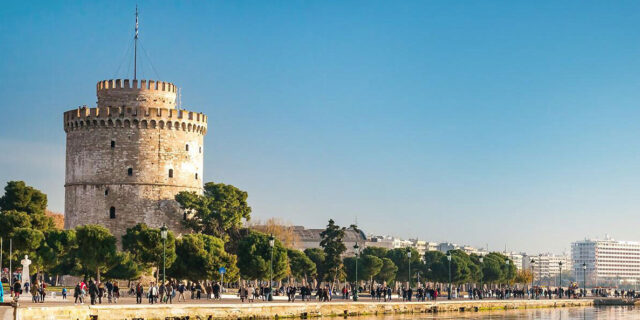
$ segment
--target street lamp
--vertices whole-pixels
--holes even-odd
[[[408,283],[409,288],[407,289],[411,288],[411,268],[410,270],[411,264],[411,249],[409,248],[407,248],[408,264],[408,279],[409,285]]]
[[[269,292],[269,296],[268,300],[271,301],[273,300],[272,293],[272,285],[273,265],[273,254],[275,242],[275,239],[272,234],[270,234],[269,241],[269,245],[271,249],[270,269],[270,273]]]
[[[531,276],[532,276],[531,283],[531,297],[533,297],[534,293],[533,289],[534,277],[534,266],[536,262],[535,259],[531,258],[530,260]]]
[[[451,253],[449,250],[447,253],[448,266],[449,274],[448,294],[448,300],[451,300],[451,260],[452,258]]]
[[[560,293],[560,289],[562,286],[562,266],[563,264],[561,260],[559,263],[559,282],[558,289]]]
[[[167,284],[166,283],[166,248],[167,230],[166,224],[162,224],[164,225],[160,228],[161,232],[161,237],[163,240],[163,285]]]
[[[586,297],[586,268],[587,270],[586,262],[582,264],[583,270],[583,297]]]
[[[355,254],[355,287],[353,291],[353,300],[356,301],[358,300],[358,265],[359,247],[357,241],[354,246],[353,246]]]
[[[484,289],[482,279],[481,277],[480,282],[480,294],[479,298],[482,299],[484,295]],[[479,261],[482,266],[483,263],[484,257],[483,259],[482,255],[480,258],[479,256]],[[484,266],[479,267],[482,269],[483,267]]]

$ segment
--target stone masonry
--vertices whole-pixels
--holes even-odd
[[[176,86],[167,82],[148,80],[118,80],[99,81],[97,85],[97,108],[83,107],[64,112],[63,123],[66,134],[65,225],[67,229],[86,224],[99,224],[109,228],[119,241],[126,229],[142,222],[152,227],[159,227],[165,224],[172,230],[180,234],[185,232],[180,221],[186,217],[173,197],[180,191],[203,192],[203,138],[207,131],[207,118],[204,114],[176,109]]]

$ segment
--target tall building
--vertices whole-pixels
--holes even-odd
[[[565,254],[561,255],[556,255],[548,253],[543,254],[527,256],[529,255],[521,257],[522,265],[522,269],[531,270],[533,265],[533,275],[536,280],[544,279],[548,280],[555,279],[561,272],[572,271],[572,258]],[[532,259],[536,262],[531,263]]]
[[[638,242],[615,240],[607,236],[604,240],[597,240],[587,239],[572,243],[572,259],[574,274],[579,281],[586,277],[587,285],[597,285],[598,281],[620,281],[635,282],[640,280],[640,243]]]
[[[175,108],[177,87],[171,83],[162,81],[117,79],[97,82],[97,107],[84,106],[63,113],[63,126],[66,133],[65,220],[65,228],[88,224],[100,224],[111,230],[118,240],[127,229],[138,223],[145,223],[152,227],[159,227],[165,224],[171,229],[179,233],[184,232],[181,220],[186,217],[174,199],[175,195],[182,191],[203,192],[203,138],[207,131],[207,117],[203,114]]]

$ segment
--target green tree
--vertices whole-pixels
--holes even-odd
[[[70,253],[81,267],[83,274],[87,275],[95,273],[97,281],[100,281],[101,272],[105,272],[111,267],[117,252],[116,249],[116,238],[111,234],[109,230],[102,226],[98,225],[84,225],[76,228],[76,239],[77,247]]]
[[[194,281],[209,279],[221,280],[220,267],[225,267],[226,270],[225,279],[234,280],[238,277],[237,259],[235,255],[228,253],[224,250],[224,241],[213,236],[202,234],[188,234],[176,240],[176,250],[177,258],[168,271],[173,277],[181,279],[186,279]]]
[[[255,231],[251,231],[248,235],[242,238],[239,243],[238,250],[238,267],[243,278],[254,280],[257,279],[267,279],[270,277],[271,255],[273,249],[273,259],[272,274],[274,280],[279,280],[287,276],[289,272],[289,267],[286,249],[278,239],[274,239],[274,246],[272,249],[269,243],[269,235]]]
[[[114,256],[112,265],[110,269],[104,274],[104,277],[110,279],[115,279],[132,280],[139,279],[142,274],[143,270],[141,267],[142,265],[135,261],[133,257],[130,253],[125,251],[126,252],[119,252]]]
[[[369,247],[365,247],[362,251],[362,255],[370,255],[375,256],[381,259],[386,258],[389,250],[390,249],[388,249],[380,247],[367,246]]]
[[[334,220],[330,219],[326,229],[321,234],[322,239],[319,245],[323,248],[325,255],[325,279],[328,281],[334,282],[344,276],[344,269],[341,256],[346,251],[346,247],[343,241],[345,234],[345,229],[335,224]]]
[[[196,232],[207,234],[223,239],[228,240],[230,235],[237,235],[239,230],[242,226],[242,219],[250,220],[251,207],[247,203],[248,193],[230,185],[210,182],[205,184],[204,189],[204,194],[200,195],[194,192],[188,192],[184,191],[177,194],[174,198],[188,214],[188,218],[183,221],[184,225]]]
[[[66,258],[76,245],[76,235],[75,230],[70,230],[50,229],[44,233],[44,241],[40,247],[37,250],[36,254],[43,259],[44,270],[54,274],[65,274],[72,268]]]
[[[325,264],[326,256],[323,250],[319,248],[308,248],[304,250],[304,254],[315,264],[316,268],[316,281],[321,283],[325,276]]]
[[[15,229],[22,228],[27,228],[31,229],[31,219],[29,215],[25,212],[13,210],[9,210],[0,212],[0,233],[4,235],[11,236]]]
[[[446,255],[439,251],[426,251],[423,259],[424,261],[423,271],[427,279],[431,281],[440,282],[444,282],[448,281],[448,275],[447,270],[441,270],[441,262],[443,258],[446,259]]]
[[[382,283],[383,282],[390,283],[394,281],[399,268],[395,265],[391,259],[385,257],[381,259],[382,261],[382,265],[380,271],[374,277],[375,280]]]
[[[171,231],[167,231],[166,248],[166,252],[161,235],[161,229],[149,228],[145,223],[140,223],[128,229],[122,237],[122,242],[123,250],[130,252],[133,259],[147,270],[152,267],[156,267],[158,278],[162,271],[164,254],[166,254],[166,268],[170,268],[176,259],[175,237]]]
[[[314,262],[306,255],[301,251],[293,249],[287,249],[287,254],[289,262],[291,275],[298,279],[303,279],[307,280],[307,277],[314,277],[316,274],[316,266]]]
[[[412,278],[415,277],[415,272],[420,271],[423,267],[421,261],[420,256],[418,252],[415,248],[396,248],[387,251],[387,258],[391,259],[398,268],[396,279],[400,281],[408,281],[409,271],[409,261],[411,262],[411,266]],[[411,258],[408,257],[408,249],[411,253]]]
[[[0,199],[0,210],[4,211],[13,210],[24,212],[30,215],[35,214],[44,214],[47,206],[47,195],[30,186],[27,186],[24,181],[9,181],[5,187],[5,194]]]
[[[369,255],[363,255],[359,257],[357,262],[358,280],[370,280],[379,273],[383,266],[383,260],[375,256]],[[343,261],[346,271],[348,281],[352,282],[356,281],[355,274],[355,257],[346,257]]]

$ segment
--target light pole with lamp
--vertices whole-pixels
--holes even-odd
[[[452,258],[451,253],[450,251],[447,252],[448,268],[449,274],[448,293],[448,300],[451,300],[451,277],[452,279],[451,272],[451,262]]]
[[[583,297],[586,297],[586,268],[587,270],[586,262],[582,264],[583,270]]]
[[[166,248],[167,230],[166,224],[162,224],[164,225],[160,228],[161,232],[161,237],[163,241],[163,286],[166,285]]]
[[[531,282],[531,286],[530,290],[531,294],[531,298],[533,298],[534,294],[534,266],[536,262],[535,259],[531,258],[530,261],[531,276],[532,276]]]
[[[411,287],[411,249],[409,248],[407,248],[408,264],[408,288],[406,289],[410,289]]]
[[[561,260],[559,263],[559,284],[557,285],[558,289],[558,294],[561,299],[562,297],[562,292],[561,294],[562,288],[562,266],[563,264]]]
[[[482,299],[484,295],[484,289],[482,279],[480,279],[480,287],[479,298]],[[481,257],[479,257],[479,261],[481,265],[481,270],[483,267],[483,263],[484,259],[481,255]]]
[[[505,259],[505,263],[506,271],[507,276],[505,282],[505,297],[508,298],[508,292],[507,294],[509,287],[508,281],[508,277],[510,273],[510,263],[509,259]]]
[[[271,250],[270,267],[270,275],[269,288],[269,292],[268,301],[272,301],[273,299],[272,287],[273,271],[273,254],[275,242],[275,239],[272,234],[271,234],[269,238],[269,245]]]
[[[355,284],[352,295],[353,295],[353,299],[354,301],[358,301],[358,265],[359,247],[357,242],[356,242],[353,248],[354,248],[355,256]]]

